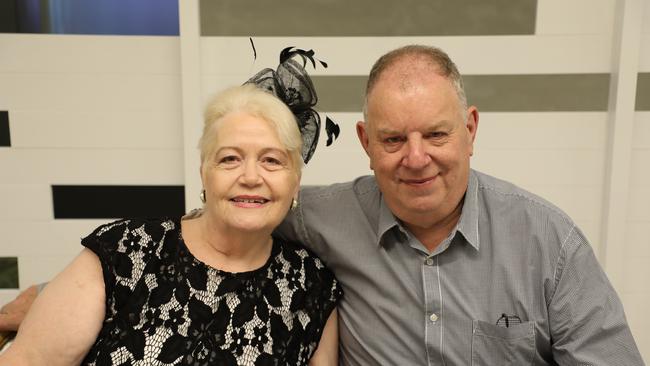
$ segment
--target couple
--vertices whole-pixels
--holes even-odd
[[[319,312],[307,319],[321,338],[305,347],[307,356],[337,357],[329,331],[336,333],[334,318],[338,316],[339,363],[352,365],[643,365],[618,299],[582,233],[565,214],[551,204],[508,183],[470,169],[469,163],[478,126],[478,110],[467,104],[458,69],[442,50],[425,46],[405,46],[383,56],[374,64],[367,83],[363,122],[357,124],[358,137],[368,155],[374,176],[325,187],[302,188],[296,209],[289,210],[289,197],[280,211],[289,213],[270,239],[246,255],[248,266],[226,266],[218,259],[231,252],[219,252],[211,263],[223,275],[265,267],[281,242],[282,252],[288,252],[286,239],[297,240],[312,249],[335,274],[345,295],[339,300],[338,283],[302,247],[290,247],[303,254],[295,264],[302,269],[312,262],[323,302],[317,304],[309,301],[298,312]],[[180,221],[181,230],[151,234],[137,227],[119,232],[120,243],[134,241],[127,234],[135,230],[139,244],[158,237],[163,242],[181,243],[180,234],[195,261],[218,249],[213,246],[192,248],[191,222],[200,218]],[[96,273],[102,288],[93,290],[101,297],[111,278],[134,288],[156,288],[158,270],[139,282],[130,282],[118,272],[132,273],[134,269],[118,261],[116,274],[104,269],[104,277]],[[209,204],[221,196],[209,191],[219,186],[209,177],[205,160],[201,173],[207,196],[202,218],[225,219]],[[269,196],[246,195],[227,200],[227,207],[276,204]],[[49,310],[39,298],[20,330],[38,336],[33,320]],[[75,278],[63,287],[49,285],[41,297],[49,299],[69,291],[84,279]],[[211,308],[215,323],[239,321],[216,302]],[[152,319],[174,327],[171,315],[174,304],[151,308],[165,314]],[[111,232],[114,225],[130,226],[128,222],[106,226],[84,240],[84,244]],[[103,329],[113,325],[108,321],[115,308],[108,297]],[[213,338],[227,345],[235,339],[228,334],[214,333]],[[250,184],[259,178],[241,168],[241,180]],[[215,301],[192,287],[189,298]],[[15,343],[29,349],[29,338],[18,335]],[[144,346],[145,352],[160,352],[160,342]],[[113,364],[120,364],[124,346],[114,353]],[[204,286],[203,278],[196,282],[214,294],[221,286]],[[243,217],[227,225],[253,224]],[[89,253],[97,271],[100,265],[98,255]],[[248,334],[237,340],[249,346],[252,339]],[[235,158],[233,164],[245,165],[246,158]],[[286,342],[271,335],[268,343]],[[296,193],[284,187],[286,196]],[[184,334],[189,342],[200,342]],[[286,155],[291,146],[282,145]],[[84,297],[91,290],[81,288]],[[220,132],[229,125],[221,122]],[[228,248],[241,251],[246,246]],[[141,327],[141,320],[130,327]],[[226,308],[232,311],[234,300]],[[188,363],[189,353],[181,361]]]

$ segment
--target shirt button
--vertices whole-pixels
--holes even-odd
[[[433,322],[436,322],[438,320],[438,316],[436,314],[432,313],[430,316],[430,320]]]
[[[425,260],[425,264],[429,266],[432,266],[433,264],[433,260],[432,258],[428,258]]]

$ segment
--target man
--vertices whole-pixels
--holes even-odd
[[[279,230],[281,234],[308,244],[328,264],[344,287],[344,297],[340,305],[340,362],[347,365],[644,365],[624,318],[622,306],[582,233],[566,215],[549,203],[510,184],[469,169],[478,123],[478,110],[467,105],[460,76],[453,62],[439,49],[422,46],[407,46],[383,55],[372,68],[366,91],[364,121],[357,124],[358,137],[369,157],[375,177],[361,177],[352,182],[324,187],[306,187],[301,191],[300,202]]]
[[[299,206],[281,228],[282,234],[309,244],[336,274],[346,293],[340,304],[340,361],[345,365],[643,365],[625,319],[622,306],[582,233],[566,215],[549,203],[515,186],[469,169],[478,123],[478,110],[467,105],[460,76],[453,62],[440,49],[409,45],[382,56],[372,68],[367,85],[364,121],[357,124],[358,137],[369,157],[374,177],[362,177],[350,183],[302,189]]]

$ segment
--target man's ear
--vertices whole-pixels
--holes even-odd
[[[465,123],[465,127],[467,128],[468,134],[468,143],[470,147],[470,156],[474,155],[473,154],[473,145],[476,137],[478,126],[479,120],[479,116],[478,109],[474,106],[470,106],[467,111],[467,119]]]
[[[358,121],[356,125],[356,129],[358,138],[363,148],[366,152],[366,153],[369,157],[368,148],[369,142],[369,138],[367,128],[367,124],[363,121]]]

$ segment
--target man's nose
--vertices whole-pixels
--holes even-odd
[[[406,150],[402,163],[406,167],[413,169],[421,169],[430,163],[431,160],[430,157],[425,150],[424,142],[422,138],[418,136],[419,137],[409,137],[405,146]]]

